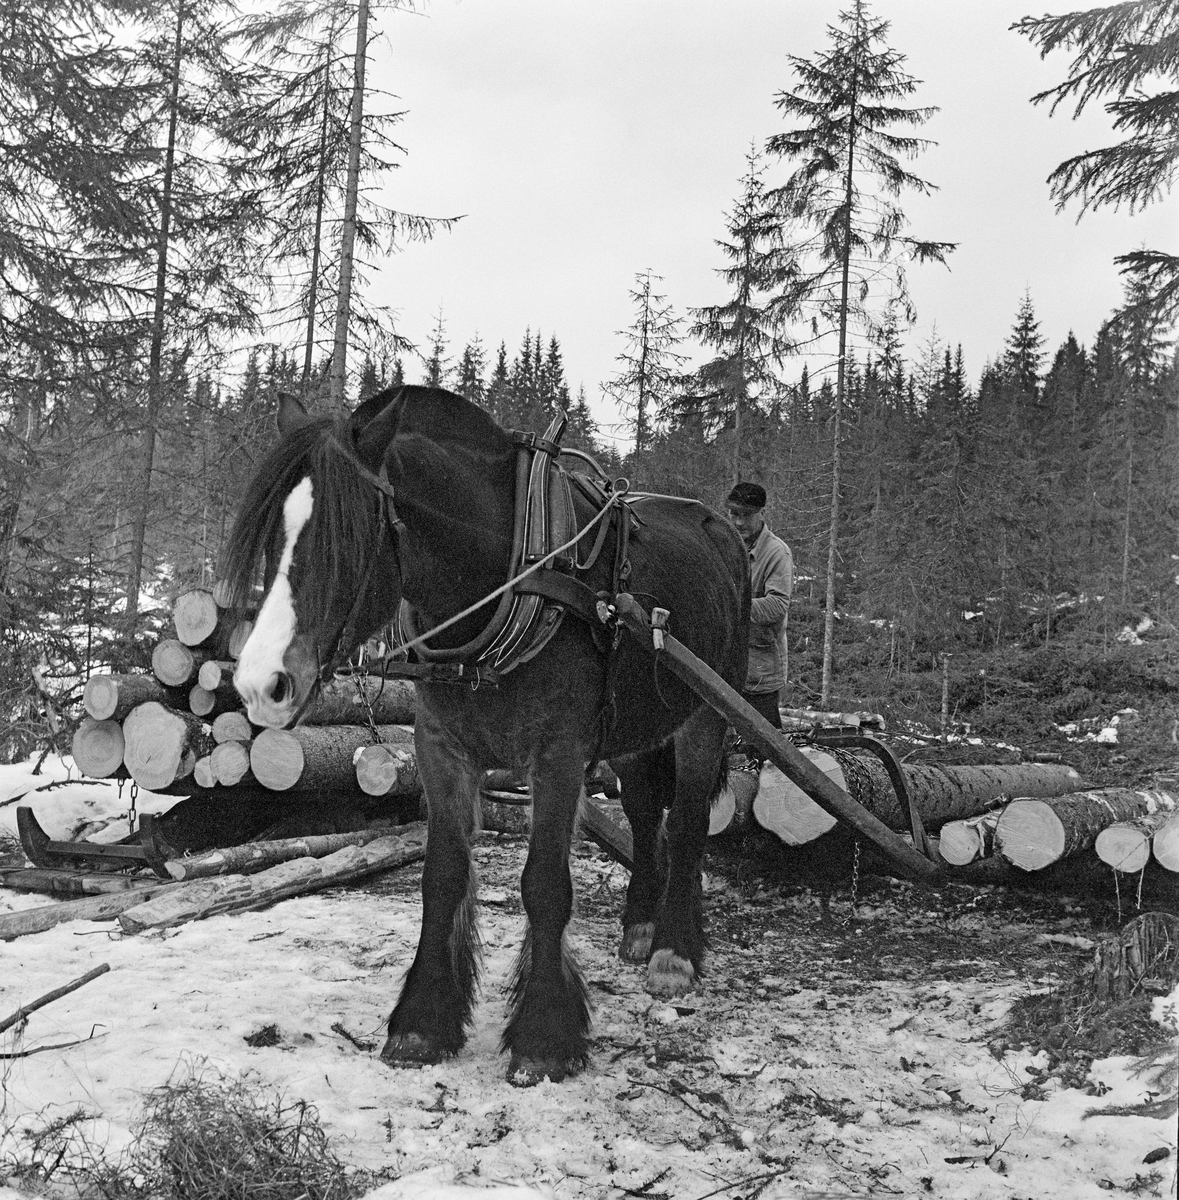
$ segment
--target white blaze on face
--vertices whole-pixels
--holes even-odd
[[[284,543],[275,578],[261,608],[250,636],[242,650],[234,675],[235,687],[245,702],[250,721],[266,726],[284,725],[289,718],[292,705],[285,700],[276,704],[272,697],[274,680],[284,669],[284,656],[296,634],[296,617],[289,575],[297,540],[312,515],[313,491],[311,477],[306,477],[293,489],[284,502]]]

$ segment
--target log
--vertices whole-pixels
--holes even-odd
[[[234,786],[245,780],[250,770],[250,750],[248,742],[226,741],[216,745],[210,756],[210,764],[214,783],[224,786]]]
[[[1179,873],[1179,813],[1170,817],[1154,834],[1152,840],[1152,851],[1154,858],[1165,870]]]
[[[392,831],[388,828],[363,830],[353,833],[332,834],[247,843],[241,846],[212,850],[188,857],[168,861],[164,864],[170,876],[177,880],[204,878],[234,873],[251,874],[290,860],[300,858],[323,858],[347,846],[360,846],[391,835]]]
[[[84,686],[83,707],[88,715],[98,720],[122,721],[132,709],[139,704],[151,701],[178,707],[186,702],[184,690],[167,687],[151,674],[93,674]]]
[[[963,866],[992,854],[994,849],[994,832],[1001,813],[999,809],[961,821],[947,822],[940,830],[939,850],[944,861],[953,866]]]
[[[223,580],[218,580],[212,585],[211,592],[215,602],[218,607],[222,609],[227,609],[231,607],[232,601],[232,597],[228,583]]]
[[[97,720],[92,717],[85,717],[72,737],[72,754],[76,765],[83,775],[93,778],[107,778],[117,774],[122,769],[125,746],[123,728],[115,720]]]
[[[413,724],[416,704],[416,690],[413,684],[404,680],[387,680],[377,676],[356,676],[338,676],[325,685],[318,700],[305,717],[304,723],[310,725],[362,725],[368,722],[368,714],[361,693],[372,707],[373,721],[377,726]]]
[[[212,636],[218,625],[219,610],[212,592],[202,589],[193,589],[179,595],[173,607],[173,618],[177,639],[186,646],[199,646]]]
[[[1073,794],[1053,799],[1015,799],[1003,810],[996,828],[996,845],[1002,856],[1023,870],[1038,870],[1094,845],[1098,832],[1115,822],[1135,819],[1161,809],[1174,810],[1176,801],[1169,793],[1110,788]]]
[[[791,727],[836,726],[848,726],[884,732],[887,723],[882,715],[865,711],[857,712],[833,712],[819,711],[806,708],[782,708],[780,712],[785,721],[790,721]]]
[[[1094,845],[1095,852],[1102,861],[1117,870],[1127,873],[1136,873],[1142,870],[1150,859],[1153,834],[1175,815],[1171,811],[1161,810],[1130,821],[1116,822],[1102,830],[1097,836]]]
[[[214,659],[210,659],[203,663],[198,670],[197,683],[208,691],[215,691],[223,684],[227,682],[232,686],[232,679],[234,666],[232,662]]]
[[[935,831],[951,820],[964,820],[987,812],[1013,793],[1031,796],[1054,796],[1082,788],[1083,780],[1072,767],[1047,764],[1026,764],[1015,766],[947,766],[907,764],[903,768],[906,784],[927,831]],[[900,803],[883,763],[872,754],[803,746],[803,756],[811,760],[819,753],[827,765],[819,769],[883,824],[899,833],[911,829],[909,811]],[[834,819],[780,771],[764,767],[760,782],[773,790],[754,801],[754,817],[790,845],[800,845],[827,832]]]
[[[93,896],[137,890],[156,885],[159,881],[155,877],[129,875],[117,872],[85,873],[67,869],[30,867],[0,871],[0,887],[16,890],[64,896]]]
[[[425,854],[426,840],[425,827],[421,823],[401,827],[400,836],[385,836],[362,846],[349,845],[321,859],[309,858],[293,859],[249,876],[230,875],[211,879],[197,879],[169,885],[169,893],[123,911],[118,920],[125,933],[137,933],[149,928],[163,928],[227,912],[264,907],[285,898],[337,886],[422,859]]]
[[[212,753],[199,757],[195,764],[192,775],[194,784],[201,788],[211,788],[218,782],[212,764]]]
[[[152,652],[152,668],[157,680],[170,687],[180,687],[189,684],[195,675],[199,665],[197,653],[176,639],[161,639]]]
[[[189,710],[195,714],[211,721],[221,714],[240,711],[242,704],[241,698],[234,687],[231,680],[223,680],[213,689],[206,688],[198,682],[190,690],[187,697]]]
[[[327,789],[355,794],[359,792],[353,760],[357,748],[372,743],[372,733],[366,726],[298,726],[291,730],[264,730],[253,741],[250,748],[251,769],[258,782],[273,790],[286,791],[298,785],[300,790]],[[412,744],[412,731],[402,726],[377,726],[382,743],[407,750]]]
[[[219,744],[224,742],[233,741],[250,742],[254,736],[252,727],[245,713],[241,711],[233,711],[220,714],[212,721],[212,735],[215,742]]]
[[[200,756],[211,752],[214,744],[210,735],[206,734],[198,718],[167,709],[155,702],[150,701],[136,707],[122,724],[125,742],[124,764],[131,776],[140,786],[150,790],[159,790],[195,769],[195,763]],[[183,769],[189,754],[187,771]]]
[[[356,779],[361,791],[371,796],[398,795],[419,795],[422,789],[417,770],[416,759],[412,746],[399,745],[393,746],[382,743],[360,747],[354,754]]]
[[[58,924],[74,920],[100,921],[113,919],[125,911],[142,903],[147,897],[174,886],[171,882],[127,891],[44,905],[38,907],[0,914],[0,940],[12,940],[18,937],[51,929]]]
[[[774,833],[787,845],[800,845],[816,839],[836,825],[836,818],[824,810],[771,762],[762,767],[760,776],[753,776],[758,788],[752,806],[753,816],[762,827]],[[855,790],[849,788],[839,760],[828,752],[815,747],[802,747],[802,753],[831,780],[857,798]]]

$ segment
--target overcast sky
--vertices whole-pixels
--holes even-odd
[[[750,145],[785,127],[772,103],[775,92],[794,86],[786,55],[813,56],[842,4],[805,0],[427,0],[417,15],[384,11],[369,68],[371,85],[396,93],[407,114],[397,133],[408,153],[383,198],[404,211],[465,217],[451,233],[407,249],[383,265],[372,298],[399,310],[401,331],[424,346],[441,309],[454,355],[477,332],[491,354],[502,339],[514,355],[526,327],[559,337],[572,390],[583,384],[606,434],[617,417],[599,398],[600,383],[616,372],[635,274],[650,267],[678,312],[724,299],[718,248]],[[949,268],[926,266],[909,269],[919,319],[909,339],[915,356],[934,330],[950,345],[961,343],[972,381],[1003,344],[1025,290],[1029,290],[1051,352],[1071,329],[1087,344],[1123,294],[1112,256],[1144,244],[1173,251],[1178,224],[1175,198],[1138,215],[1055,213],[1044,179],[1062,158],[1109,142],[1108,122],[1099,108],[1075,123],[1062,107],[1054,118],[1027,99],[1065,76],[1070,60],[1059,51],[1046,61],[1008,26],[1024,14],[1042,12],[1044,0],[878,0],[871,11],[891,21],[889,44],[907,55],[906,69],[923,83],[912,102],[940,108],[922,132],[937,142],[912,168],[940,188],[929,199],[911,195],[903,201],[914,235],[960,243]],[[770,168],[769,185],[786,178],[785,163]]]

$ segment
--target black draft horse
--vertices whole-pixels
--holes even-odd
[[[521,886],[528,923],[513,981],[511,1014],[501,1044],[510,1054],[509,1079],[520,1085],[562,1078],[585,1064],[590,1013],[586,988],[564,939],[574,900],[568,857],[585,771],[592,757],[608,759],[617,773],[633,836],[634,862],[623,916],[622,959],[648,963],[648,991],[669,996],[689,991],[702,969],[705,948],[700,869],[712,802],[723,785],[725,722],[629,635],[621,637],[610,672],[589,623],[568,613],[545,648],[491,686],[419,682],[414,743],[428,806],[428,847],[422,880],[423,911],[419,945],[390,1020],[382,1058],[395,1066],[435,1062],[460,1050],[468,1033],[477,982],[479,947],[470,841],[478,826],[480,773],[491,767],[526,770],[532,793],[532,829]],[[310,418],[297,402],[284,397],[279,414],[280,441],[254,473],[227,544],[223,566],[234,595],[244,601],[265,564],[266,594],[234,678],[253,723],[282,728],[295,722],[331,664],[393,618],[404,598],[427,629],[467,609],[506,581],[512,549],[516,482],[514,438],[476,405],[443,390],[408,385],[373,396],[346,419]],[[700,503],[665,497],[645,497],[628,547],[630,592],[646,606],[669,609],[673,633],[735,688],[744,684],[750,600],[746,551],[733,526]],[[436,637],[438,646],[465,645],[488,623],[486,607]],[[614,529],[584,580],[593,590],[610,588]],[[575,489],[578,529],[595,515],[591,500]],[[382,516],[384,479],[395,497],[396,526]]]

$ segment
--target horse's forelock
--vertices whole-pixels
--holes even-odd
[[[266,556],[277,553],[283,535],[285,499],[304,477],[312,479],[313,505],[311,518],[301,533],[300,546],[312,568],[301,571],[298,604],[304,619],[319,629],[326,625],[342,596],[350,603],[365,566],[377,549],[373,542],[377,509],[374,491],[357,474],[347,454],[352,435],[346,424],[320,418],[286,434],[259,465],[246,490],[222,558],[222,577],[232,605],[239,610],[249,606]],[[346,450],[341,455],[333,439]]]

